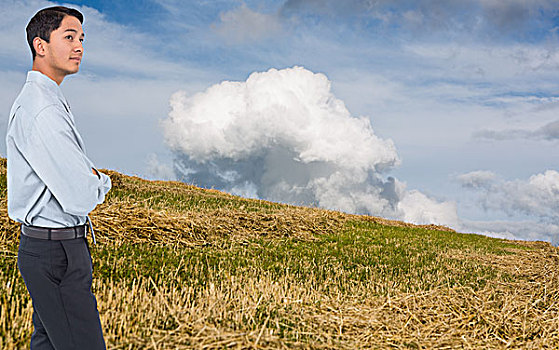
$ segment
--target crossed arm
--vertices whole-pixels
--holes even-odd
[[[103,202],[106,194],[110,189],[111,185],[110,178],[106,175],[98,171],[87,157],[79,145],[76,134],[59,110],[55,107],[45,108],[34,120],[27,133],[28,137],[20,141],[20,148],[34,171],[60,204],[63,210],[69,214],[84,216],[94,209],[96,205]],[[88,166],[92,170],[86,170]]]

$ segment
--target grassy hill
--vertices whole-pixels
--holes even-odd
[[[557,249],[544,242],[517,242],[458,233],[442,227],[413,225],[376,218],[240,198],[214,190],[205,190],[177,182],[149,181],[107,170],[114,184],[106,200],[91,215],[98,242],[92,249],[94,264],[94,285],[108,349],[152,349],[297,348],[301,349],[426,348],[559,348],[559,257]],[[4,158],[0,163],[0,349],[18,349],[27,347],[32,329],[32,306],[17,268],[18,225],[7,218],[5,162]]]

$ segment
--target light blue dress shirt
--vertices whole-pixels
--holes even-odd
[[[88,215],[98,204],[102,203],[111,187],[111,179],[106,175],[99,172],[99,177],[92,172],[93,164],[86,155],[82,139],[78,132],[70,108],[57,83],[38,71],[29,71],[26,82],[14,103],[10,112],[6,138],[7,157],[8,214],[11,219],[27,225],[54,228],[70,227],[85,224],[89,219]]]

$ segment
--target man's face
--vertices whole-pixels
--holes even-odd
[[[70,16],[65,16],[62,21],[60,26],[50,34],[50,43],[45,43],[45,57],[47,64],[54,75],[63,77],[69,74],[73,74],[78,72],[83,54],[83,47],[82,43],[84,38],[84,34],[81,23],[76,17]]]

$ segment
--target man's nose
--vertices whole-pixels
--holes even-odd
[[[84,43],[80,42],[75,46],[74,51],[76,52],[83,53],[83,44]]]

